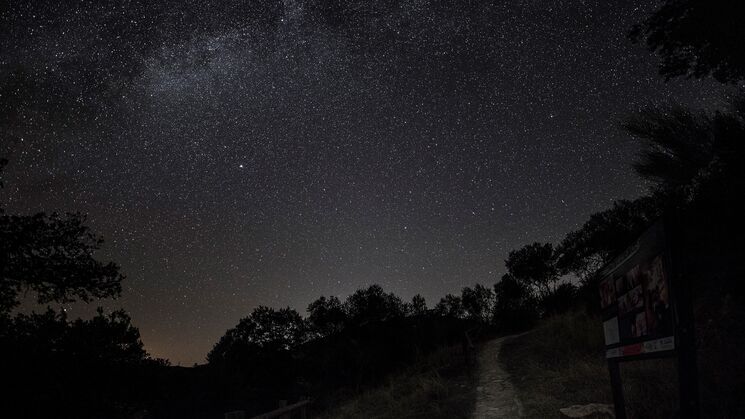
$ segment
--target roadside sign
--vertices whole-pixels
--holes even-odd
[[[606,352],[617,419],[625,419],[626,415],[620,369],[620,363],[662,357],[676,357],[679,381],[680,403],[680,417],[694,419],[699,417],[697,372],[693,313],[688,281],[683,274],[683,264],[684,234],[678,211],[667,211],[667,217],[657,222],[641,235],[637,241],[600,271],[599,292]]]
[[[645,232],[638,241],[612,262],[601,273],[601,280],[599,286],[607,358],[628,358],[653,353],[673,351],[676,346],[675,332],[676,328],[673,296],[669,289],[672,270],[670,256],[667,249],[663,224],[659,222]]]

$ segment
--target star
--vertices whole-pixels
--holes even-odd
[[[503,262],[509,251],[531,242],[557,240],[613,200],[638,197],[647,191],[629,167],[639,150],[617,123],[631,111],[661,99],[683,103],[716,103],[723,93],[710,82],[662,81],[647,52],[626,42],[626,33],[655,3],[562,0],[549,14],[545,2],[402,2],[400,7],[380,8],[361,0],[332,2],[338,15],[327,16],[300,0],[265,19],[247,15],[242,2],[133,1],[115,9],[83,1],[65,9],[43,1],[6,3],[0,40],[0,156],[9,158],[0,198],[9,212],[80,212],[88,214],[91,228],[106,240],[101,251],[120,265],[126,277],[122,298],[107,305],[126,308],[138,323],[146,349],[175,363],[200,363],[220,336],[258,305],[296,308],[301,314],[315,295],[347,295],[375,281],[407,300],[418,293],[431,302],[475,283],[491,286],[504,272]]]

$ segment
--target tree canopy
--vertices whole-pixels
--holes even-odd
[[[728,0],[666,0],[650,17],[632,28],[630,35],[631,39],[638,42],[644,41],[648,48],[660,56],[659,72],[668,80],[680,76],[700,78],[710,75],[722,83],[734,83],[745,79],[745,51],[742,47],[742,41],[745,37],[745,26],[742,21],[745,16],[745,2]]]
[[[240,320],[234,328],[229,329],[210,352],[207,357],[210,363],[232,359],[245,353],[255,353],[260,350],[265,353],[289,351],[305,341],[306,335],[306,325],[298,312],[288,307],[277,310],[264,306],[259,306],[248,316]]]
[[[447,317],[458,318],[463,318],[465,314],[465,310],[464,310],[461,297],[456,295],[451,294],[447,294],[437,303],[434,310],[436,314]]]
[[[473,320],[483,323],[487,323],[491,320],[494,301],[494,294],[492,290],[480,284],[476,284],[473,288],[469,287],[464,287],[461,294],[461,301],[463,309],[467,317]]]
[[[348,321],[348,316],[343,303],[335,295],[328,298],[322,296],[308,305],[307,310],[309,314],[308,319],[309,324],[315,331],[321,335],[329,335],[341,331]]]
[[[559,278],[559,272],[555,264],[555,252],[552,243],[540,243],[536,242],[532,244],[526,245],[519,249],[511,251],[505,261],[505,266],[510,274],[517,280],[536,287],[542,294],[546,295],[551,292],[551,285],[555,283]]]
[[[0,215],[0,293],[3,297],[3,308],[7,310],[18,304],[18,295],[25,290],[35,291],[39,303],[60,302],[66,303],[78,300],[89,302],[96,298],[115,297],[120,294],[122,276],[119,272],[119,266],[113,262],[103,263],[95,259],[95,251],[99,249],[104,240],[91,232],[85,224],[85,217],[79,214],[68,214],[64,216],[54,213],[50,215],[40,213],[29,216],[18,216]]]
[[[62,358],[79,362],[133,365],[149,359],[141,340],[139,330],[131,324],[131,317],[121,309],[107,314],[99,307],[96,315],[90,319],[86,320],[80,318],[70,321],[64,311],[59,312],[49,309],[43,313],[20,314],[9,320],[5,327],[0,329],[0,338],[6,351],[11,347],[18,351],[30,351],[34,353],[23,355],[36,357],[37,361],[51,357]]]
[[[404,316],[405,312],[402,300],[393,293],[386,293],[380,285],[375,284],[365,288],[357,290],[347,298],[346,302],[350,323],[359,324]]]
[[[538,315],[536,298],[530,288],[524,283],[519,281],[509,274],[505,274],[494,286],[494,296],[493,323],[498,327],[508,330],[512,330],[530,325],[536,319]]]
[[[419,294],[417,294],[412,297],[411,306],[411,315],[418,316],[425,315],[428,311],[425,298]]]
[[[698,186],[716,177],[730,181],[739,180],[735,171],[740,166],[745,153],[745,94],[740,93],[732,102],[728,111],[709,114],[705,112],[695,112],[678,106],[667,109],[647,109],[629,118],[625,125],[630,134],[643,142],[644,149],[639,160],[635,163],[634,167],[638,174],[656,183],[662,192],[681,195],[686,199],[692,199]]]
[[[86,224],[86,217],[78,213],[64,215],[39,213],[31,215],[8,215],[0,207],[0,312],[6,312],[19,304],[19,295],[26,291],[33,291],[38,302],[42,304],[53,302],[67,303],[78,300],[89,302],[96,298],[115,297],[121,293],[121,282],[123,278],[118,265],[112,262],[103,263],[94,257],[103,242],[102,238],[94,234]],[[0,185],[2,185],[2,170],[7,161],[0,159]]]
[[[641,234],[660,214],[659,204],[655,198],[644,197],[633,201],[623,200],[614,202],[612,208],[593,214],[589,218],[580,229],[568,233],[557,248],[557,259],[556,266],[564,274],[571,273],[582,279],[586,279],[607,263]]]

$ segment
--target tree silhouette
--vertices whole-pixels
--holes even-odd
[[[419,294],[417,294],[412,297],[411,305],[410,303],[411,309],[411,315],[416,316],[421,316],[427,314],[428,310],[425,298]]]
[[[85,224],[85,217],[80,214],[68,214],[64,216],[54,213],[50,215],[40,213],[30,216],[16,216],[0,215],[0,294],[3,300],[3,305],[0,309],[7,310],[18,304],[18,296],[22,291],[29,290],[36,292],[38,303],[83,301],[88,303],[95,298],[114,297],[120,295],[123,276],[119,273],[119,266],[112,262],[104,263],[97,261],[93,256],[103,242],[101,238],[93,234]]]
[[[121,281],[123,277],[119,271],[119,266],[113,262],[101,263],[93,257],[103,242],[102,238],[92,233],[85,223],[85,217],[79,213],[66,215],[38,213],[30,216],[8,215],[0,208],[0,312],[6,312],[19,304],[18,295],[29,290],[35,292],[38,303],[61,302],[65,303],[77,300],[89,302],[96,298],[115,297],[121,293]],[[0,159],[0,185],[2,185],[2,171],[8,160]]]
[[[528,326],[538,318],[537,304],[530,287],[514,278],[511,274],[505,274],[498,283],[494,284],[494,293],[495,299],[493,313],[493,322],[497,327],[507,329],[519,329],[523,327]]]
[[[69,321],[64,311],[56,312],[48,308],[44,313],[18,313],[11,317],[11,310],[19,304],[19,296],[29,291],[40,304],[53,302],[66,303],[77,301],[90,302],[97,298],[116,297],[121,293],[121,276],[118,264],[96,261],[95,254],[103,242],[85,224],[85,217],[79,214],[58,215],[40,213],[28,216],[9,215],[0,207],[0,361],[0,368],[7,380],[18,384],[10,394],[14,404],[5,407],[12,417],[119,417],[134,404],[141,385],[134,385],[134,376],[152,367],[165,364],[162,360],[153,362],[143,348],[138,329],[132,325],[130,317],[121,309],[106,315],[99,307],[97,315],[88,320],[78,319]],[[0,186],[2,182],[2,169],[8,161],[0,159]]]
[[[288,307],[278,310],[264,306],[259,306],[247,317],[240,320],[236,327],[228,330],[207,356],[208,362],[212,363],[231,360],[249,354],[259,352],[266,353],[285,352],[289,351],[305,341],[306,337],[306,328],[305,323],[298,312]]]
[[[344,306],[338,298],[334,296],[327,298],[322,296],[308,305],[307,311],[309,312],[308,321],[313,330],[323,336],[325,336],[342,331],[348,320],[348,316]]]
[[[499,282],[494,285],[495,304],[494,305],[495,312],[506,312],[513,311],[526,304],[531,299],[532,295],[530,288],[521,282],[517,280],[511,274],[504,274]]]
[[[745,51],[741,44],[745,36],[745,26],[742,21],[745,16],[745,2],[728,0],[668,0],[647,19],[631,29],[630,38],[636,42],[645,41],[648,48],[660,55],[659,72],[668,79],[683,76],[700,78],[709,75],[722,82],[737,82],[745,79]]]
[[[522,248],[510,252],[504,266],[508,269],[509,274],[517,280],[534,287],[544,296],[550,294],[552,290],[552,286],[559,278],[559,271],[555,264],[555,252],[552,244],[548,243],[542,244],[537,242],[532,244],[523,246]]]
[[[153,388],[151,382],[143,382],[142,375],[166,365],[168,361],[151,359],[144,349],[138,329],[132,325],[130,317],[121,310],[106,314],[100,309],[94,317],[88,320],[78,319],[70,321],[64,311],[58,312],[49,309],[42,313],[18,314],[13,317],[5,316],[0,331],[0,367],[6,380],[15,384],[13,388],[4,391],[8,402],[4,404],[5,412],[11,417],[74,417],[79,418],[124,417],[151,395],[145,395]]]
[[[437,303],[434,310],[440,316],[456,318],[463,318],[465,315],[465,310],[464,310],[461,297],[450,294],[447,294]]]
[[[380,285],[374,284],[365,289],[359,289],[349,296],[345,302],[350,321],[355,325],[359,325],[373,321],[379,321],[404,316],[404,305],[400,298],[391,293],[385,293],[383,289]]]
[[[557,248],[557,266],[563,275],[572,273],[585,281],[594,274],[620,252],[630,244],[656,219],[661,215],[660,205],[657,199],[649,197],[644,197],[633,201],[623,200],[614,202],[613,207],[607,210],[592,214],[589,219],[580,229],[568,233]]]
[[[745,155],[745,95],[741,94],[733,100],[729,112],[717,112],[712,115],[701,112],[695,112],[679,107],[668,109],[651,109],[641,112],[630,118],[625,125],[630,134],[642,141],[645,147],[640,160],[633,166],[641,176],[655,182],[662,193],[678,195],[686,200],[694,199],[698,187],[714,178],[737,182],[741,178],[736,171]]]
[[[23,356],[39,359],[46,359],[52,356],[57,359],[65,359],[67,363],[72,361],[105,364],[123,364],[130,365],[140,363],[149,359],[141,341],[139,330],[131,324],[131,318],[125,311],[119,310],[106,314],[99,307],[96,316],[88,320],[78,319],[69,321],[65,312],[59,312],[49,309],[45,313],[20,314],[13,318],[1,338],[5,345],[13,346],[17,351],[34,352]]]
[[[467,317],[473,320],[483,323],[488,323],[492,315],[494,299],[494,294],[492,290],[480,284],[476,284],[474,288],[464,287],[461,294],[461,300],[463,309]]]

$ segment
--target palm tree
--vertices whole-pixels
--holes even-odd
[[[688,200],[693,199],[703,184],[711,184],[713,180],[725,185],[740,181],[735,171],[745,155],[743,148],[745,141],[745,95],[740,94],[732,103],[728,111],[709,114],[705,112],[696,112],[680,107],[646,110],[630,118],[625,124],[626,130],[633,136],[644,142],[645,146],[638,161],[634,164],[634,168],[639,175],[655,183],[659,191],[668,194],[682,195]]]

